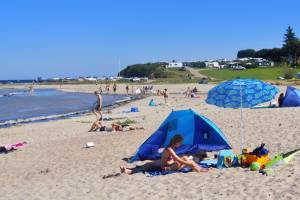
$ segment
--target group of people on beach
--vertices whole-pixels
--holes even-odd
[[[93,132],[98,130],[101,131],[110,132],[123,131],[127,131],[141,129],[145,129],[142,127],[135,127],[127,124],[123,125],[117,124],[118,123],[113,123],[109,126],[107,126],[103,125],[103,113],[102,115],[103,100],[101,87],[100,86],[99,90],[94,92],[95,96],[96,96],[97,100],[93,108],[93,113],[94,113],[96,117],[96,121],[92,123],[92,125],[89,131],[89,132]]]
[[[109,94],[110,92],[110,84],[106,84],[105,87],[106,93]],[[113,93],[116,93],[117,91],[117,85],[115,82],[112,87],[113,91]],[[102,95],[103,91],[101,85],[99,88],[99,91]]]
[[[157,96],[163,96],[164,98],[165,105],[166,104],[168,104],[167,100],[168,98],[167,88],[163,89],[165,90],[160,90],[158,89],[156,93]]]
[[[186,91],[184,93],[186,98],[194,98],[198,97],[197,92],[198,94],[198,90],[197,87],[195,87],[192,89],[191,90],[189,86]]]
[[[196,172],[200,173],[201,172],[206,172],[209,170],[201,167],[188,156],[180,156],[176,154],[176,149],[182,145],[184,138],[180,134],[176,134],[171,140],[168,146],[163,151],[161,159],[156,161],[152,163],[148,163],[141,167],[129,168],[124,166],[120,166],[121,173],[124,173],[130,175],[139,172],[142,167],[144,171],[149,170],[155,168],[165,171],[175,171],[183,169],[185,167],[189,167]],[[131,130],[144,129],[143,127],[135,127],[128,125],[122,125],[113,123],[109,126],[105,126],[102,122],[103,118],[102,109],[103,102],[102,95],[102,90],[93,92],[97,96],[97,101],[94,107],[93,112],[96,116],[96,121],[92,125],[89,131],[90,132],[99,130],[100,131],[112,132],[121,131],[127,131]],[[167,93],[167,88],[162,91],[158,90],[157,93],[158,96],[163,96],[165,100],[165,103],[167,103],[168,94]],[[126,91],[130,89],[126,86]]]

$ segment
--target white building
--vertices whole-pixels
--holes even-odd
[[[273,67],[274,66],[274,62],[273,61],[269,61],[264,59],[256,62],[257,63],[259,67]]]
[[[219,62],[213,61],[205,61],[207,62],[203,62],[205,63],[205,67],[208,68],[219,68],[220,70],[220,67]]]
[[[179,68],[184,67],[183,63],[181,62],[171,61],[173,62],[169,62],[167,66],[166,64],[166,68]]]
[[[97,79],[93,77],[85,77],[84,80],[89,81],[97,81]]]

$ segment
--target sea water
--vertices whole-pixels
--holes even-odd
[[[53,89],[36,89],[33,95],[29,95],[28,90],[16,89],[0,89],[0,127],[19,122],[29,121],[33,121],[45,119],[51,119],[51,116],[67,116],[71,114],[82,113],[86,112],[91,111],[96,101],[96,96],[91,93],[65,92]],[[103,106],[112,105],[116,102],[128,98],[124,95],[103,95]]]

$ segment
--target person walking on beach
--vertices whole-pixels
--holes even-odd
[[[32,83],[29,87],[29,95],[32,96],[33,96],[34,92],[34,82],[32,82]]]
[[[167,89],[165,88],[163,92],[163,95],[164,99],[166,105],[167,103],[167,97],[168,99]]]
[[[102,94],[103,92],[101,85],[100,85],[99,89],[99,93]]]
[[[99,91],[95,91],[94,94],[96,95],[97,99],[95,107],[94,106],[93,112],[96,116],[97,117],[97,121],[101,121],[102,119],[102,96],[100,92]]]
[[[126,88],[126,92],[128,96],[129,94],[129,86],[127,84]]]
[[[117,87],[116,83],[114,83],[113,88],[113,92],[116,93]]]
[[[191,96],[191,90],[189,86],[185,92],[185,96],[186,98],[190,98]]]
[[[109,84],[106,84],[106,90],[107,94],[109,94],[110,86]]]

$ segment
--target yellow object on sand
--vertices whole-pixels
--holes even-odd
[[[267,154],[260,157],[256,156],[257,155],[245,154],[245,164],[250,165],[251,163],[256,162],[260,164],[260,166],[262,166],[266,164],[269,160],[269,155]]]

